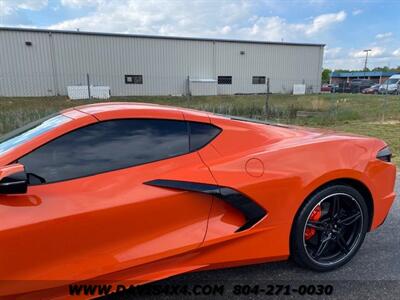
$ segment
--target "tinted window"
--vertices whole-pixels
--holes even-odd
[[[221,131],[221,129],[209,124],[191,122],[190,125],[190,151],[194,151],[199,149],[203,147],[207,144],[218,135]]]
[[[19,160],[20,163],[24,164],[27,172],[34,174],[30,176],[31,184],[38,184],[38,178],[43,178],[42,183],[47,183],[82,177],[95,174],[137,165],[181,155],[189,152],[189,140],[187,123],[182,121],[134,119],[136,120],[115,120],[98,123],[81,128],[58,138],[39,148]]]

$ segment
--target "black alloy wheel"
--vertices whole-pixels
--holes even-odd
[[[318,192],[309,199],[300,209],[293,226],[291,238],[291,254],[295,261],[301,265],[319,271],[327,271],[335,269],[346,263],[353,257],[360,247],[363,241],[368,228],[369,221],[368,210],[363,197],[357,190],[351,187],[343,185],[330,186]]]

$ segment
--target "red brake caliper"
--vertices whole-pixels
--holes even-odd
[[[309,221],[319,221],[319,220],[321,217],[322,212],[321,207],[319,204],[312,212],[310,216]],[[305,231],[305,239],[308,240],[312,238],[315,235],[316,231],[314,228],[308,227],[307,227]]]

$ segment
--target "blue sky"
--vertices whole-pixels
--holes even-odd
[[[362,49],[371,49],[369,67],[388,65],[392,67],[400,65],[400,0],[379,0],[335,0],[190,0],[25,0],[0,0],[0,26],[44,28],[108,32],[225,38],[297,42],[313,42],[326,44],[324,62],[325,67],[334,68],[347,68],[362,69],[365,55]]]

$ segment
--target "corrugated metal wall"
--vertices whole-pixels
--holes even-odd
[[[67,95],[67,86],[86,84],[86,74],[90,75],[90,84],[110,86],[112,95],[118,96],[141,95],[182,95],[188,92],[187,78],[206,79],[217,79],[217,76],[232,76],[232,85],[218,85],[217,94],[252,93],[262,93],[266,91],[266,86],[252,84],[252,76],[265,76],[270,78],[271,92],[290,93],[294,83],[305,83],[311,91],[317,92],[320,88],[320,77],[322,65],[323,46],[309,46],[245,43],[198,40],[187,40],[79,34],[0,30],[0,96],[34,96]],[[125,84],[125,75],[143,75],[143,84]],[[31,46],[24,45],[26,41],[32,42]]]
[[[54,85],[54,75],[52,65],[50,40],[48,35],[40,33],[26,32],[16,32],[0,31],[0,96],[46,96],[55,94]],[[25,41],[31,41],[33,46],[26,46]]]

